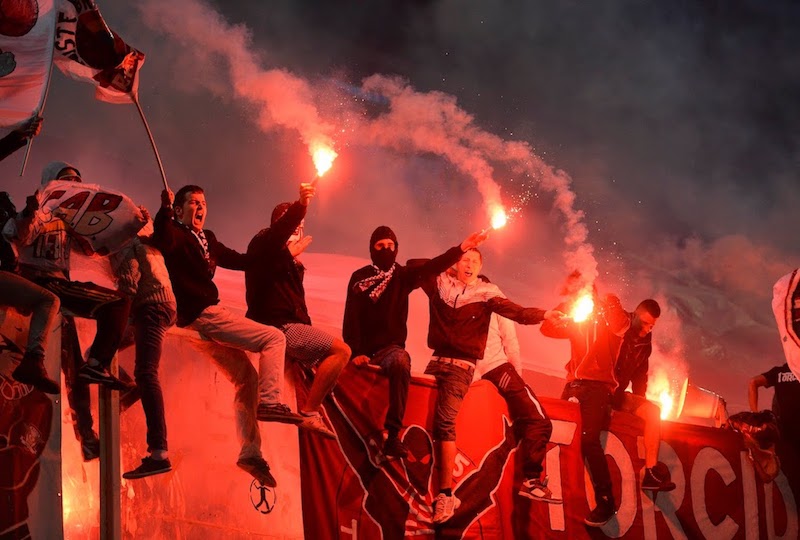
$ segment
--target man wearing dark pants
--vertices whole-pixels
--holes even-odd
[[[39,208],[38,192],[28,199],[27,209],[5,226],[4,233],[18,248],[21,275],[50,291],[59,297],[63,309],[75,315],[95,319],[97,323],[97,330],[87,358],[84,363],[73,316],[64,316],[62,322],[62,369],[65,375],[68,402],[72,411],[76,436],[80,441],[84,461],[99,458],[99,440],[93,428],[89,383],[99,383],[116,390],[128,390],[133,386],[120,371],[123,380],[111,375],[108,369],[121,342],[130,309],[130,301],[116,291],[95,285],[72,282],[69,278],[72,231],[56,212],[45,212]],[[80,172],[68,163],[56,161],[47,165],[42,172],[42,187],[46,187],[51,181],[82,182]]]
[[[175,298],[163,257],[159,251],[150,245],[150,238],[138,237],[112,258],[121,291],[132,298],[132,320],[135,348],[135,361],[134,376],[139,390],[147,428],[147,448],[149,455],[142,459],[142,463],[134,469],[123,474],[123,478],[134,479],[171,471],[171,464],[168,457],[167,430],[163,395],[159,379],[159,368],[164,338],[169,328],[176,323],[177,308]]]
[[[372,264],[356,270],[352,275],[348,285],[343,324],[343,339],[352,348],[353,362],[357,365],[373,364],[380,367],[389,380],[389,404],[384,423],[387,435],[383,448],[384,455],[389,458],[402,458],[407,456],[408,450],[399,436],[408,397],[411,358],[405,349],[410,292],[421,286],[423,279],[432,278],[457,262],[465,250],[476,245],[474,235],[436,258],[405,266],[396,263],[399,244],[394,231],[386,226],[379,226],[372,233],[369,246]]]
[[[582,424],[581,443],[582,453],[588,467],[595,493],[596,505],[584,521],[589,526],[600,527],[610,520],[616,512],[609,469],[600,440],[601,431],[609,429],[612,405],[612,396],[617,385],[614,373],[614,367],[623,337],[630,324],[630,319],[616,296],[608,294],[602,302],[592,290],[594,309],[586,320],[579,322],[571,318],[564,318],[559,321],[543,323],[540,329],[545,336],[570,340],[571,357],[567,365],[567,383],[560,398],[579,404]],[[579,284],[580,275],[572,274],[565,291],[572,303],[577,300],[581,289],[572,286]],[[562,303],[557,309],[570,313],[569,303]]]

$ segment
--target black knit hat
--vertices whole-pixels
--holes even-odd
[[[372,249],[376,242],[385,239],[390,239],[394,242],[396,247],[399,245],[396,235],[390,227],[382,225],[376,228],[372,234],[370,240],[370,249]]]

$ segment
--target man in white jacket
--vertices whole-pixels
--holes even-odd
[[[552,424],[543,407],[536,397],[533,391],[524,381],[521,376],[522,369],[519,343],[516,333],[514,322],[493,312],[491,320],[483,359],[476,363],[475,378],[487,380],[494,384],[501,396],[505,399],[514,424],[515,435],[520,442],[518,453],[523,471],[523,480],[518,495],[534,500],[560,504],[562,500],[553,494],[547,486],[547,478],[543,476],[542,463],[546,453],[546,446],[552,431]],[[481,274],[480,278],[488,283],[489,279]]]

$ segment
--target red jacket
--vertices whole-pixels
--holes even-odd
[[[612,392],[618,385],[615,375],[615,366],[623,337],[631,324],[629,314],[622,308],[619,298],[613,295],[607,295],[604,301],[595,300],[595,309],[590,317],[585,322],[577,323],[567,317],[558,322],[545,321],[540,329],[543,335],[554,338],[570,340],[571,352],[570,358],[565,367],[568,381],[579,380],[592,380],[610,384]],[[568,314],[570,310],[566,303],[562,303],[556,308]]]

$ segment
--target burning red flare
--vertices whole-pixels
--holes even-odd
[[[501,228],[505,226],[508,220],[507,215],[505,211],[502,207],[497,207],[494,211],[491,218],[491,228],[496,230]]]
[[[313,162],[317,172],[317,177],[321,177],[331,168],[333,163],[338,156],[338,155],[333,149],[326,145],[322,144],[316,144],[312,146],[311,154]]]
[[[576,301],[573,306],[570,315],[574,322],[583,322],[587,320],[594,310],[594,301],[591,293],[583,293]]]

